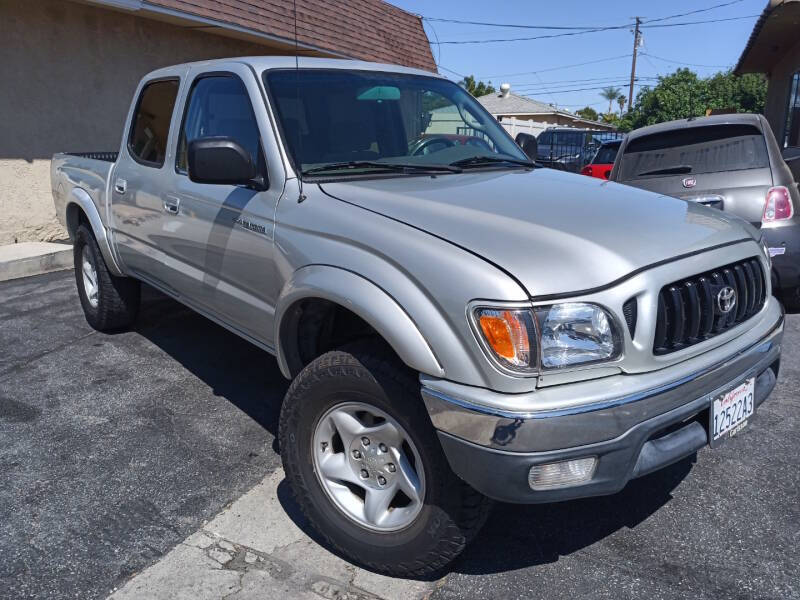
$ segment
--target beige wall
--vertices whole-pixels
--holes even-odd
[[[769,84],[764,113],[780,145],[783,146],[783,139],[790,84],[793,74],[800,69],[800,41],[783,56],[783,57],[773,68],[769,76]]]
[[[182,29],[176,26],[119,12],[64,0],[0,0],[0,244],[34,240],[51,240],[65,237],[65,233],[55,219],[49,185],[49,158],[58,151],[118,150],[124,121],[136,86],[142,75],[156,68],[186,61],[227,56],[282,53],[268,47],[207,33]]]

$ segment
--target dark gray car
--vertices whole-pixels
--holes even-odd
[[[753,114],[731,114],[672,121],[638,129],[629,134],[619,151],[610,180],[714,207],[738,216],[761,228],[773,260],[773,287],[781,292],[785,300],[797,303],[800,280],[800,216],[794,212],[800,198],[794,177],[785,162],[769,125],[764,116]]]

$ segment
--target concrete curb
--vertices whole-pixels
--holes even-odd
[[[0,246],[0,281],[5,281],[13,279],[73,268],[73,254],[71,245],[63,243],[37,242],[26,242],[15,244]]]

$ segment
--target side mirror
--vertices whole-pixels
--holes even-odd
[[[515,141],[523,150],[526,155],[533,160],[537,160],[538,150],[538,144],[536,139],[533,135],[525,133],[520,133],[516,135]]]
[[[245,185],[263,188],[264,182],[263,176],[259,175],[249,153],[233,139],[225,137],[209,137],[194,140],[189,143],[187,153],[189,178],[192,182],[214,184]]]

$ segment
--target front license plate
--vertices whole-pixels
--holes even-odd
[[[735,435],[747,426],[748,420],[754,413],[754,390],[755,378],[751,377],[732,389],[714,398],[712,402],[710,420],[709,424],[711,445],[713,447],[717,446],[727,439]]]

